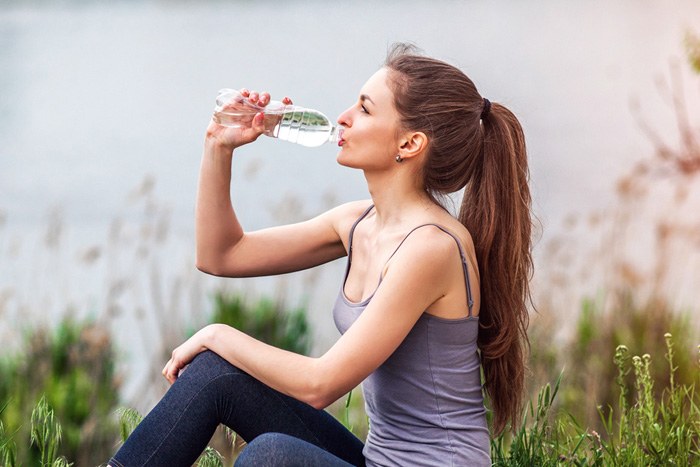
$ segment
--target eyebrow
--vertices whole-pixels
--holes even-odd
[[[376,105],[372,99],[367,95],[365,94],[361,94],[360,97],[360,101],[365,102],[363,101],[367,100],[373,104],[374,105]]]

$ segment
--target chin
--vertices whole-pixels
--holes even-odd
[[[338,153],[336,160],[339,165],[351,168],[358,168],[355,163],[354,165],[352,162],[349,158],[344,155],[342,151]]]

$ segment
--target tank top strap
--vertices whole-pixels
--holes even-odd
[[[373,203],[363,212],[361,216],[357,218],[351,227],[349,234],[348,243],[348,258],[346,266],[345,277],[342,284],[344,284],[347,279],[350,270],[352,257],[352,249],[353,237],[355,229],[359,222],[365,218],[371,211],[374,207]]]
[[[369,214],[374,207],[373,203],[363,212],[361,216],[357,218],[351,227],[349,234],[348,249],[348,256],[350,256],[352,249],[353,236],[357,225]]]
[[[389,257],[387,263],[396,253],[411,234],[422,227],[433,226],[439,229],[453,238],[457,245],[460,255],[465,282],[466,287],[468,308],[470,318],[472,315],[472,310],[474,301],[470,281],[469,273],[466,256],[459,240],[456,235],[441,225],[431,223],[427,223],[418,226],[409,231]]]

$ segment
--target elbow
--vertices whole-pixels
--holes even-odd
[[[211,267],[201,267],[197,266],[197,269],[201,272],[214,277],[230,278],[243,277],[234,274],[228,271]]]
[[[321,376],[312,379],[306,392],[306,397],[304,397],[306,403],[318,410],[323,410],[342,396],[342,390],[336,386],[338,386],[337,380],[331,377],[329,377],[327,373],[321,371]]]
[[[311,396],[307,402],[309,405],[318,410],[323,410],[333,403],[337,398],[330,397],[324,394],[318,394]]]
[[[209,255],[204,254],[198,242],[195,252],[195,266],[197,270],[204,273],[211,274],[211,267],[210,260],[206,257]]]
[[[226,276],[227,274],[224,268],[224,263],[220,260],[221,256],[207,252],[197,251],[195,258],[195,266],[198,271],[215,276]]]
[[[206,264],[198,258],[195,261],[195,265],[196,269],[200,271],[200,272],[207,273],[209,272]]]
[[[319,410],[323,410],[331,404],[324,401],[318,401],[310,404],[314,409]]]
[[[318,410],[323,410],[337,400],[337,398],[331,397],[329,395],[320,393],[318,394],[314,394],[309,396],[305,402],[315,409]]]
[[[214,269],[210,263],[204,260],[199,256],[195,259],[195,268],[201,272],[208,274],[215,275],[217,275],[214,273]]]
[[[249,277],[244,268],[241,267],[241,261],[237,259],[233,259],[230,251],[224,250],[209,250],[205,248],[204,250],[197,249],[195,256],[195,267],[200,271],[207,274],[220,277]]]
[[[194,253],[195,251],[195,257],[194,261],[196,269],[204,273],[216,276],[221,275],[221,261],[225,254],[225,250],[213,247],[210,242],[206,242],[196,235]]]

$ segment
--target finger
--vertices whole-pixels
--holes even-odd
[[[292,104],[292,100],[288,97],[284,97],[282,101],[285,105],[290,105]]]
[[[166,380],[168,380],[172,385],[171,376],[172,371],[171,369],[174,364],[172,360],[173,359],[169,360],[165,367],[163,369],[162,373]]]
[[[173,384],[177,378],[178,373],[177,366],[173,364],[169,368],[165,375],[166,378],[170,384]]]
[[[262,112],[258,112],[254,117],[252,123],[253,130],[261,134],[264,130],[264,113]]]
[[[245,96],[243,97],[248,97],[250,93],[250,91],[246,88],[242,88],[240,91],[241,95]]]
[[[270,94],[266,92],[261,92],[259,98],[259,104],[263,106],[266,106],[270,101]]]
[[[256,91],[252,91],[249,96],[249,101],[254,104],[258,104],[257,103],[259,99],[259,93]]]

